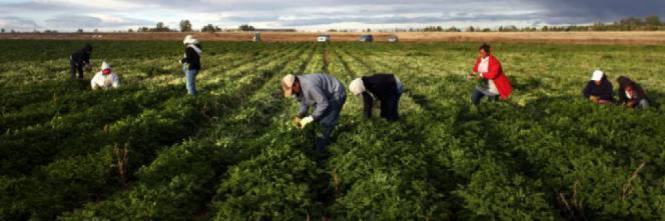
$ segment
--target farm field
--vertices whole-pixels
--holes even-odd
[[[93,41],[93,72],[105,59],[122,79],[122,88],[114,91],[90,91],[88,82],[69,81],[69,54],[83,45],[83,41],[31,40],[0,40],[0,220],[91,220],[319,220],[595,220],[659,220],[665,218],[665,117],[661,103],[665,97],[665,46],[635,45],[588,45],[513,43],[493,43],[493,49],[516,90],[510,100],[472,106],[469,96],[476,83],[464,80],[475,60],[479,43],[289,43],[203,42],[202,70],[196,81],[202,93],[193,97],[186,94],[183,74],[177,61],[182,57],[182,45],[175,41]],[[347,85],[355,77],[381,72],[397,74],[407,87],[400,104],[401,121],[391,123],[378,118],[362,119],[362,100],[349,95],[331,144],[325,154],[314,151],[315,126],[300,131],[289,123],[298,106],[295,100],[283,98],[278,82],[284,74],[329,73]],[[616,106],[596,106],[581,98],[581,90],[596,67],[605,71],[616,88],[618,75],[626,75],[640,83],[656,106],[639,112]]]

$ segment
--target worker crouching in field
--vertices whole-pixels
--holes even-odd
[[[93,48],[90,44],[85,44],[85,46],[79,50],[70,55],[70,79],[74,79],[77,72],[78,74],[78,79],[81,80],[83,79],[83,74],[84,68],[89,70],[91,67],[90,59]]]
[[[606,104],[610,103],[614,100],[613,97],[613,87],[611,83],[607,78],[603,72],[599,70],[593,72],[591,80],[587,84],[583,91],[583,96],[588,99],[592,102],[598,104]]]
[[[491,101],[496,101],[498,96],[499,97],[504,100],[508,98],[512,92],[512,87],[509,80],[503,72],[501,64],[498,59],[491,54],[491,49],[488,44],[484,44],[479,47],[479,56],[476,61],[471,74],[467,76],[467,80],[471,80],[475,74],[481,77],[485,80],[483,86],[477,86],[474,91],[471,98],[473,104],[477,105],[485,95]]]
[[[375,74],[375,75],[358,78],[355,79],[350,83],[349,88],[353,95],[357,96],[362,94],[364,106],[364,116],[370,119],[372,112],[373,100],[373,96],[380,101],[381,109],[380,116],[388,120],[393,121],[399,120],[398,107],[399,100],[404,90],[404,86],[398,77],[392,74]]]
[[[200,58],[200,54],[202,53],[200,42],[196,39],[194,39],[191,35],[187,35],[183,41],[183,43],[185,46],[185,53],[183,59],[180,61],[183,65],[183,70],[186,76],[186,86],[187,90],[190,95],[196,95],[196,82],[195,84],[196,77],[201,68]]]
[[[618,94],[619,100],[619,104],[627,107],[640,109],[644,109],[649,107],[649,102],[643,89],[638,84],[627,77],[623,76],[619,76],[617,80],[619,84]]]
[[[119,77],[114,73],[112,71],[109,64],[105,62],[103,62],[101,67],[101,71],[97,72],[91,81],[91,86],[92,90],[102,89],[104,90],[114,88],[112,89],[116,89],[120,86],[119,83]]]
[[[300,103],[300,108],[298,113],[294,120],[295,125],[301,129],[313,122],[320,122],[323,128],[322,135],[315,142],[317,150],[323,151],[329,143],[332,132],[338,120],[341,111],[346,99],[345,88],[338,80],[331,76],[323,74],[310,74],[297,76],[289,74],[282,79],[281,84],[285,97],[295,97]],[[314,106],[311,114],[307,116],[308,111],[310,106]]]

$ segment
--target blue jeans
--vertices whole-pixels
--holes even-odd
[[[332,103],[327,112],[320,121],[322,128],[322,136],[318,138],[315,143],[317,150],[321,151],[325,150],[325,147],[330,143],[330,139],[335,126],[338,120],[346,98],[344,94],[343,96],[336,101],[337,102]]]
[[[471,98],[471,100],[474,105],[478,105],[483,97],[486,96],[487,96],[489,101],[492,102],[496,101],[499,95],[491,93],[484,89],[479,87],[476,87],[473,92]]]
[[[190,70],[188,69],[186,64],[182,66],[186,76],[186,87],[189,95],[195,95],[196,93],[196,82],[195,84],[196,77],[197,73],[198,75],[199,70]]]

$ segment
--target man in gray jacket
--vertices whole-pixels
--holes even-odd
[[[346,99],[345,88],[339,81],[330,75],[320,74],[310,74],[297,76],[289,74],[282,79],[281,84],[285,97],[295,97],[300,103],[300,108],[298,113],[294,120],[295,125],[301,129],[313,122],[320,122],[323,128],[322,136],[316,140],[316,150],[323,151],[329,142],[332,132],[336,124]],[[311,114],[307,116],[308,111],[310,106],[314,106]]]

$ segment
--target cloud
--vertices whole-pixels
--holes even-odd
[[[615,21],[621,18],[632,16],[639,17],[654,15],[665,17],[665,1],[661,0],[632,0],[628,1],[622,0],[560,0],[556,1],[544,0],[536,0],[535,3],[540,5],[542,9],[547,12],[542,17],[543,20],[552,24],[573,24],[599,22],[608,22]]]
[[[64,30],[69,30],[81,28],[89,29],[92,28],[123,28],[136,26],[150,25],[154,23],[148,20],[129,18],[104,14],[97,14],[93,16],[83,15],[61,15],[44,21],[50,27],[59,29]]]
[[[561,0],[557,1],[547,0],[366,0],[300,0],[280,1],[258,0],[99,0],[90,1],[70,0],[25,0],[24,2],[0,3],[0,12],[5,16],[5,25],[13,24],[26,26],[26,21],[6,18],[31,18],[34,26],[71,30],[82,28],[98,28],[102,30],[124,29],[134,26],[152,26],[159,20],[174,28],[181,19],[189,19],[195,27],[211,24],[227,27],[243,24],[250,24],[260,27],[282,27],[312,29],[337,25],[341,28],[376,27],[401,27],[431,25],[450,26],[470,26],[495,27],[501,25],[514,25],[523,26],[579,24],[586,24],[594,22],[611,22],[623,17],[636,16],[659,15],[665,17],[665,0]],[[356,27],[344,27],[340,25],[352,25]]]
[[[8,16],[6,17],[0,17],[0,27],[6,29],[7,31],[11,30],[24,31],[31,31],[35,29],[40,28],[39,27],[36,22],[32,20],[19,17],[12,16]]]

